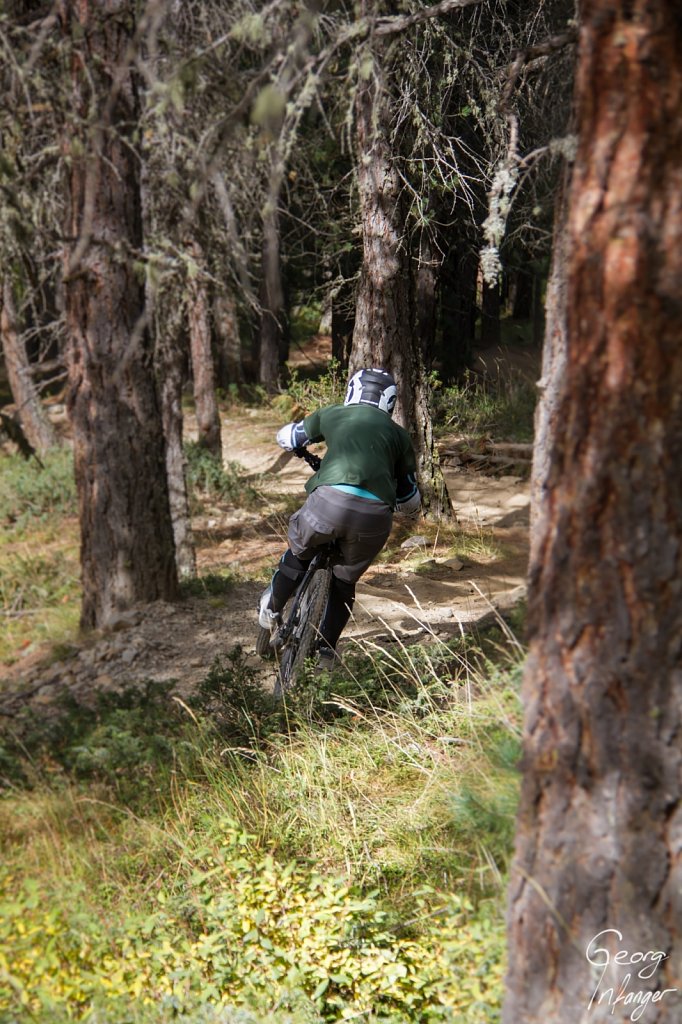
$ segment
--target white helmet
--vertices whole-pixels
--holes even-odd
[[[343,405],[366,404],[374,406],[391,415],[392,415],[397,399],[397,389],[393,377],[385,370],[370,368],[357,371],[350,379]]]

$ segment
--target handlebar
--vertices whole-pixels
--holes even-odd
[[[303,459],[316,473],[319,469],[322,461],[320,457],[310,452],[304,447],[293,448],[293,454]]]

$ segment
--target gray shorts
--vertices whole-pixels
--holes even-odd
[[[343,563],[334,566],[334,574],[340,579],[354,584],[366,570],[386,543],[392,526],[392,509],[382,502],[364,498],[344,492],[323,484],[310,494],[303,506],[290,517],[288,532],[288,541],[293,554],[304,560],[312,558],[317,547],[333,540],[338,541]]]

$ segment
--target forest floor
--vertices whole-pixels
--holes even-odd
[[[217,659],[239,646],[268,687],[274,680],[272,666],[255,658],[256,602],[286,544],[287,517],[303,501],[307,466],[277,449],[273,437],[281,421],[273,410],[246,407],[223,415],[224,463],[239,463],[239,476],[251,493],[233,502],[211,500],[193,520],[199,576],[229,580],[230,586],[189,595],[174,604],[160,602],[128,611],[108,630],[84,635],[58,648],[30,645],[12,664],[1,667],[0,700],[5,713],[28,702],[49,705],[67,689],[81,702],[100,689],[120,688],[146,680],[176,680],[178,694],[190,694]],[[340,653],[356,647],[445,640],[500,611],[509,609],[523,597],[527,555],[529,487],[523,476],[492,476],[445,462],[445,476],[457,520],[451,524],[401,523],[397,517],[387,548],[359,584],[353,618],[340,645]],[[446,451],[451,443],[443,438],[440,446]]]

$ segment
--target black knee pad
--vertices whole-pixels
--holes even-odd
[[[291,550],[287,549],[280,561],[278,569],[285,576],[292,580],[297,584],[303,577],[310,563],[310,560],[303,561],[293,554]]]
[[[299,560],[291,551],[287,550],[281,559],[272,581],[272,588],[271,607],[273,611],[280,612],[304,576],[310,561]]]

